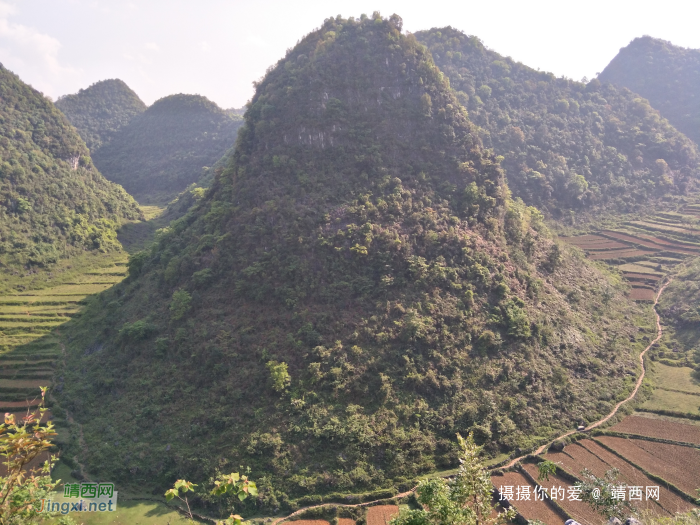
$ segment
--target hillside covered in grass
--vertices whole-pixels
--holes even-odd
[[[61,112],[44,96],[23,82],[10,71],[0,65],[0,264],[17,268],[21,266],[47,266],[72,253],[94,250],[106,251],[120,248],[115,231],[124,220],[137,218],[141,215],[136,202],[120,187],[107,181],[95,168],[83,141]]]
[[[105,142],[109,142],[117,131],[130,122],[133,118],[146,110],[146,106],[134,91],[119,79],[110,79],[98,82],[85,89],[81,89],[78,93],[61,97],[54,103],[65,115],[83,139],[92,153]]]
[[[258,503],[266,508],[291,507],[308,494],[357,493],[388,486],[410,486],[417,474],[456,466],[455,433],[473,431],[491,456],[526,448],[558,431],[602,416],[631,387],[636,370],[635,339],[651,321],[649,313],[625,299],[625,286],[572,251],[553,242],[538,211],[510,198],[498,158],[482,147],[477,130],[425,48],[402,32],[398,15],[385,20],[376,13],[372,18],[330,19],[286,54],[257,85],[232,159],[192,210],[160,233],[152,248],[131,258],[128,279],[93,300],[82,316],[64,329],[70,336],[56,414],[63,418],[65,409],[81,425],[84,447],[74,438],[63,457],[80,452],[89,470],[101,478],[127,483],[145,480],[163,487],[177,478],[205,479],[218,468],[249,464],[263,495]]]
[[[601,82],[607,82],[627,88],[649,100],[652,106],[656,109],[675,126],[698,144],[700,143],[700,49],[689,49],[675,46],[669,42],[647,36],[633,40],[629,45],[623,48],[598,77]]]
[[[697,184],[700,156],[694,143],[673,127],[639,95],[595,80],[585,84],[535,70],[486,48],[480,40],[449,27],[416,33],[416,38],[427,46],[440,69],[447,76],[461,103],[468,109],[470,119],[482,129],[481,135],[484,145],[505,158],[502,163],[513,194],[553,215],[555,219],[568,218],[571,212],[597,217],[599,211],[618,213],[634,211],[665,196],[685,194]]]
[[[167,202],[190,185],[198,181],[226,152],[234,144],[238,130],[243,122],[241,117],[229,114],[204,97],[197,95],[186,95],[180,94],[166,97],[157,101],[142,114],[135,117],[129,124],[118,131],[110,141],[94,152],[95,163],[108,179],[123,185],[128,192],[143,202]]]

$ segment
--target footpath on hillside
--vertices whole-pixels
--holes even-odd
[[[634,388],[628,397],[616,404],[612,411],[603,418],[587,426],[583,432],[587,432],[602,425],[614,417],[622,406],[634,399],[644,379],[646,372],[644,361],[645,354],[660,340],[663,335],[663,330],[659,314],[656,310],[660,296],[673,279],[671,279],[661,287],[655,297],[652,309],[656,317],[657,335],[639,355],[641,371]],[[286,516],[273,520],[272,525],[276,525],[309,510],[326,507],[338,507],[353,508],[371,506],[387,499],[352,504],[326,503],[305,507],[298,510]],[[536,450],[532,454],[539,455],[548,449],[555,442],[564,439],[580,431],[578,430],[572,430],[549,441]],[[507,469],[512,467],[526,458],[529,454],[512,459],[506,466],[497,467]],[[410,490],[396,495],[389,499],[399,499],[414,493],[417,488],[417,486]]]

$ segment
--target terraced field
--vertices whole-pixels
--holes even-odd
[[[655,291],[659,282],[668,271],[686,258],[700,256],[700,204],[686,204],[675,212],[661,212],[644,220],[628,221],[617,229],[603,230],[596,233],[570,237],[561,237],[561,240],[583,249],[591,260],[605,261],[618,267],[631,285],[630,297],[638,301],[653,302]]]
[[[39,386],[50,385],[54,362],[60,355],[58,331],[63,323],[80,314],[82,302],[88,296],[102,291],[123,279],[126,274],[127,254],[119,253],[94,257],[77,272],[68,271],[51,276],[51,282],[36,279],[28,284],[19,280],[15,290],[4,293],[0,298],[0,410],[15,412],[26,411],[27,406],[35,406],[38,402]]]

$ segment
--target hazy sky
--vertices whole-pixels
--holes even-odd
[[[685,47],[700,48],[700,0],[629,1],[625,0],[455,0],[449,1],[335,0],[136,0],[0,0],[0,61],[26,81],[53,98],[73,92],[105,78],[121,78],[148,104],[172,93],[197,93],[208,97],[223,107],[241,107],[253,94],[252,84],[305,34],[322,24],[324,18],[338,15],[357,16],[379,10],[385,17],[397,12],[404,20],[404,30],[413,31],[448,25],[481,38],[488,47],[533,67],[576,79],[595,76],[632,38],[648,34]]]

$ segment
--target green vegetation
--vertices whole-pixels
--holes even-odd
[[[695,369],[692,379],[695,383],[700,380],[700,306],[700,260],[694,259],[679,268],[675,277],[664,293],[659,304],[659,312],[663,319],[663,323],[673,329],[674,339],[669,343],[673,348],[663,348],[656,354],[659,359],[665,359],[667,364],[678,366],[692,367]]]
[[[627,486],[618,480],[619,470],[614,468],[605,472],[602,478],[597,476],[587,469],[584,469],[580,474],[581,481],[576,482],[575,486],[579,488],[580,492],[580,498],[597,512],[606,518],[617,518],[623,520],[636,510],[629,501],[616,495],[616,491],[627,490]]]
[[[476,445],[472,433],[465,439],[457,435],[461,450],[459,458],[460,462],[459,470],[454,479],[446,480],[442,478],[421,482],[416,490],[417,500],[424,508],[419,510],[405,510],[397,517],[391,520],[391,525],[494,525],[509,522],[515,518],[516,511],[512,508],[502,513],[495,513],[492,501],[493,484],[489,473],[479,459],[481,448]]]
[[[54,103],[66,116],[72,125],[76,128],[91,152],[96,151],[102,144],[110,141],[118,130],[130,122],[133,118],[146,110],[146,106],[135,93],[122,81],[118,79],[111,79],[98,82],[85,89],[81,89],[77,94],[62,96]]]
[[[0,525],[22,525],[39,523],[43,517],[59,516],[59,512],[42,514],[42,500],[51,498],[58,483],[53,481],[50,474],[50,466],[57,458],[46,454],[52,445],[53,438],[56,434],[51,420],[43,424],[48,410],[44,404],[47,388],[41,387],[41,403],[33,410],[28,410],[21,420],[13,414],[5,414],[4,423],[0,424],[0,457],[2,457],[2,472],[0,476]],[[61,518],[59,523],[68,525],[73,523],[71,519]]]
[[[335,498],[377,490],[389,494],[427,472],[455,466],[460,452],[452,440],[456,432],[470,429],[490,457],[532,447],[536,441],[606,414],[632,387],[642,342],[629,343],[651,319],[648,312],[624,299],[625,286],[569,248],[554,243],[539,212],[510,197],[497,156],[481,147],[478,132],[423,45],[401,33],[401,18],[328,19],[319,30],[308,35],[258,83],[230,161],[188,213],[159,232],[153,245],[129,259],[129,279],[93,298],[81,316],[64,326],[67,356],[58,373],[64,380],[57,407],[77,420],[65,453],[80,456],[90,472],[125,485],[169,487],[177,479],[206,479],[227,465],[249,464],[259,481],[260,496],[246,500],[242,514],[256,509],[294,508],[307,498]]]
[[[600,219],[602,210],[618,214],[640,209],[663,196],[689,193],[700,173],[698,169],[700,158],[696,146],[652,109],[647,101],[628,91],[594,80],[586,84],[537,71],[487,49],[479,39],[447,27],[416,33],[416,38],[428,47],[441,71],[447,76],[460,101],[469,111],[470,119],[482,129],[481,136],[485,145],[504,157],[503,164],[513,194],[549,213],[557,220],[569,219],[572,211]]]
[[[94,163],[108,179],[123,185],[126,190],[143,202],[154,203],[167,203],[190,185],[207,176],[209,171],[234,143],[238,129],[244,123],[240,116],[230,115],[203,96],[178,94],[162,98],[115,132],[111,139],[93,152]]]
[[[87,251],[118,251],[120,247],[115,232],[123,220],[139,218],[140,214],[136,203],[122,188],[105,180],[95,168],[83,142],[64,116],[43,95],[24,83],[4,67],[0,68],[0,264],[7,267],[6,272],[19,272],[22,267],[50,267],[60,260]]]
[[[627,46],[623,48],[598,77],[602,81],[625,87],[649,100],[652,106],[657,109],[676,127],[700,145],[700,104],[697,99],[697,94],[700,90],[700,50],[683,48],[673,45],[669,42],[647,36],[635,39]]]

